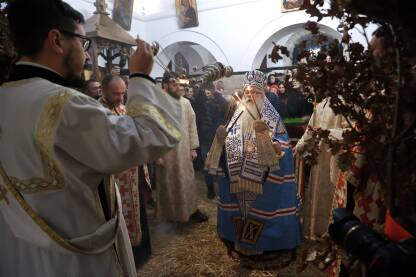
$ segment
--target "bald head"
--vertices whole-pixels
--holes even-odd
[[[102,84],[102,93],[105,101],[110,104],[116,107],[123,103],[124,99],[124,96],[126,92],[126,86],[125,82],[120,76],[112,75],[108,75],[103,79]]]

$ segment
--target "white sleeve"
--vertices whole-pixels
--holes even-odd
[[[190,142],[190,148],[193,149],[197,149],[199,146],[198,131],[197,133],[196,118],[195,113],[189,101],[187,100],[186,99],[187,103],[188,115],[189,119],[188,126]]]
[[[97,101],[89,97],[80,94],[76,94],[70,97],[64,106],[59,124],[57,128],[55,139],[55,148],[59,148],[60,152],[63,151],[80,163],[99,172],[109,174],[119,172],[131,166],[140,164],[156,159],[175,146],[180,140],[181,107],[180,102],[159,89],[149,80],[139,77],[135,77],[130,80],[128,93],[127,116],[115,116]]]

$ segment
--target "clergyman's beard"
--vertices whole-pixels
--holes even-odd
[[[260,119],[258,112],[258,110],[261,111],[264,101],[265,100],[258,100],[256,102],[258,109],[257,111],[255,104],[251,101],[247,101],[245,102],[246,110],[242,115],[242,127],[244,132],[246,132],[251,129],[254,121]]]
[[[264,102],[263,98],[258,100],[257,100],[255,104],[252,100],[245,101],[246,108],[248,109],[253,116],[257,119],[259,119],[259,111],[261,112]],[[257,109],[256,107],[257,104]]]
[[[167,89],[168,94],[175,98],[176,99],[180,99],[181,96],[169,89]]]
[[[75,89],[79,89],[84,87],[85,81],[79,76],[73,75],[69,74],[71,75],[67,75],[65,78],[67,86]]]
[[[246,109],[241,116],[241,125],[243,133],[244,134],[245,134],[249,131],[250,131],[253,125],[254,120],[247,111]]]
[[[80,89],[84,87],[85,83],[85,81],[81,76],[81,75],[76,74],[72,67],[73,67],[71,61],[73,58],[73,49],[71,49],[67,55],[64,60],[64,64],[69,70],[68,74],[64,77],[66,82],[66,86],[76,89]]]

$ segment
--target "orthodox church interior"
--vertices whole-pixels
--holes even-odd
[[[299,9],[300,4],[294,4],[294,8],[285,9],[286,1],[266,0],[227,0],[223,1],[215,0],[207,0],[191,1],[197,11],[196,24],[192,27],[182,28],[178,14],[180,9],[180,1],[169,1],[163,0],[137,1],[119,1],[119,9],[130,9],[127,32],[134,38],[139,37],[149,42],[156,42],[161,46],[151,76],[155,78],[162,77],[167,67],[176,72],[185,72],[189,75],[200,74],[204,66],[218,62],[226,66],[231,66],[234,72],[241,74],[233,74],[233,78],[224,78],[226,94],[230,94],[240,87],[242,72],[255,69],[266,69],[277,68],[273,71],[284,73],[297,63],[296,53],[300,43],[308,38],[309,33],[303,25],[310,19],[310,15]],[[339,20],[326,18],[318,23],[321,32],[331,39],[341,40],[342,33],[338,31]],[[96,1],[82,0],[71,0],[67,2],[77,8],[87,19],[97,13]],[[274,63],[268,58],[273,48],[273,43],[287,47],[291,54]],[[114,12],[114,1],[99,1],[106,8],[100,11],[111,17]],[[351,34],[352,40],[366,44],[365,38],[359,32],[353,30]],[[364,31],[370,35],[375,29],[377,25],[371,25]],[[105,60],[99,57],[98,62],[100,66],[105,67]],[[319,49],[320,45],[308,45],[309,49]],[[121,62],[117,58],[114,63]],[[125,62],[123,67],[129,66]]]
[[[42,165],[30,165],[31,170],[42,168],[64,183],[79,179],[60,174],[73,166],[84,180],[93,180],[94,173],[102,177],[96,190],[83,190],[81,198],[95,198],[87,205],[102,208],[99,220],[106,220],[103,228],[80,239],[61,238],[58,233],[77,221],[73,218],[61,226],[52,222],[58,216],[42,217],[41,212],[54,214],[52,206],[34,211],[28,205],[39,195],[26,189],[45,179],[35,177],[35,183],[6,175],[17,162],[3,168],[9,157],[0,153],[0,213],[0,242],[16,239],[31,251],[38,253],[19,236],[11,238],[10,233],[20,229],[8,209],[19,208],[19,216],[27,212],[44,233],[39,241],[48,241],[47,237],[70,250],[88,240],[91,247],[107,237],[110,223],[118,225],[116,235],[124,236],[124,243],[114,240],[99,251],[71,253],[72,276],[84,276],[76,261],[86,253],[83,265],[107,261],[110,275],[118,270],[122,276],[253,276],[390,276],[393,271],[404,277],[416,256],[416,168],[415,164],[416,100],[415,34],[409,19],[394,0],[372,1],[338,0],[35,0],[41,2],[65,2],[83,16],[83,34],[60,30],[61,34],[80,40],[86,57],[79,86],[70,86],[77,100],[65,92],[48,114],[45,110],[40,118],[46,122],[38,127],[34,144],[17,152],[20,156],[25,149],[40,148],[40,153]],[[93,124],[81,128],[79,137],[94,136],[94,130],[103,132],[99,137],[112,140],[120,132],[125,144],[90,142],[84,149],[94,154],[120,148],[116,154],[129,161],[128,150],[135,154],[134,143],[139,140],[145,156],[151,158],[121,172],[109,172],[113,168],[91,173],[95,164],[77,168],[78,156],[73,159],[60,148],[51,142],[64,131],[55,126],[42,133],[45,123],[61,124],[53,119],[60,107],[64,124],[78,123],[64,113],[69,110],[64,101],[79,108],[84,100],[92,115],[97,111],[109,122],[120,122],[120,126],[105,127],[103,131]],[[14,80],[13,70],[25,67],[53,71],[44,76],[60,74],[47,66],[26,61],[11,45],[12,36],[6,35],[7,5],[17,0],[1,1],[1,42],[0,52],[1,72],[0,100],[21,80]],[[130,72],[143,42],[151,46],[153,65],[148,72]],[[35,265],[40,259],[55,272],[59,259],[48,257],[56,248],[38,258],[31,254]],[[12,155],[2,136],[8,139],[6,121],[0,117],[0,150]],[[0,277],[11,272],[25,272],[12,266],[2,272],[1,266],[10,263],[0,253]],[[53,157],[71,161],[60,165]],[[127,250],[119,251],[119,245],[127,245]],[[45,144],[36,140],[47,136]],[[84,120],[99,120],[99,115]],[[99,222],[95,213],[90,220]],[[6,230],[3,221],[12,226]]]

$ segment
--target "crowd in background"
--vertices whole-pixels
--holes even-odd
[[[187,167],[203,172],[208,199],[215,199],[217,195],[215,187],[216,177],[204,169],[204,163],[213,141],[218,127],[226,121],[226,115],[229,108],[229,91],[226,91],[223,81],[210,82],[197,86],[182,83],[176,78],[166,74],[161,83],[162,89],[166,92],[179,99],[185,99],[189,102],[192,111],[187,113],[194,113],[195,123],[199,145],[196,149],[188,149],[196,152],[192,158],[193,166],[188,164]],[[190,212],[180,219],[174,214],[179,208],[163,194],[155,193],[166,180],[156,178],[169,167],[159,160],[137,168],[139,191],[140,196],[136,201],[140,204],[139,219],[142,239],[140,244],[133,245],[137,266],[141,265],[150,257],[151,249],[148,223],[146,213],[146,208],[151,207],[165,214],[163,220],[170,222],[185,222],[189,219],[198,222],[203,222],[207,220],[207,216],[201,212],[193,203]],[[281,73],[269,73],[267,80],[267,86],[266,97],[282,118],[302,118],[306,124],[313,110],[312,100],[303,97],[298,81]],[[94,79],[87,80],[83,89],[84,93],[97,100],[116,114],[122,114],[125,110],[124,105],[127,100],[128,77],[120,75],[120,71],[115,65],[113,70],[100,82]],[[188,199],[182,199],[186,206],[196,198],[196,191],[190,186],[183,186],[183,180],[172,181],[168,185],[179,191],[186,190],[193,200]],[[190,183],[195,187],[193,171],[185,174],[177,174],[179,179],[191,176],[191,180],[184,183]],[[170,164],[184,162],[170,158],[164,157]],[[186,133],[182,135],[191,139],[192,134]],[[186,113],[182,116],[188,117]],[[164,198],[162,202],[159,198]]]

